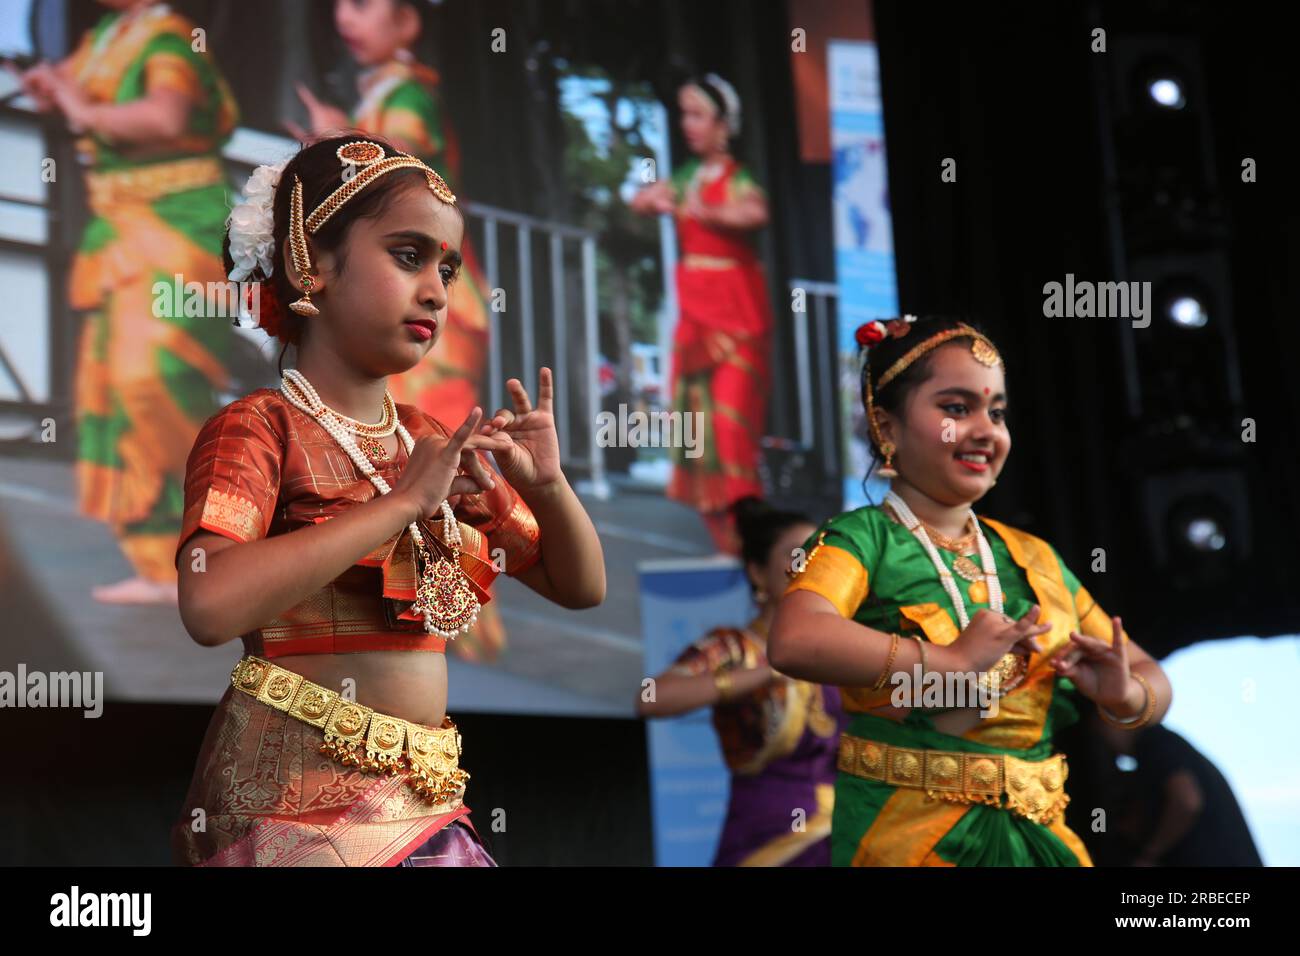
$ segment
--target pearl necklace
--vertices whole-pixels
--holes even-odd
[[[891,490],[886,497],[886,501],[902,523],[921,543],[935,567],[957,615],[961,631],[969,627],[969,616],[963,599],[952,574],[945,565],[926,531],[924,523],[917,518],[903,499]],[[979,676],[980,686],[999,698],[1018,686],[1027,674],[1027,661],[1020,655],[1008,651],[986,672]],[[968,519],[973,525],[985,579],[988,588],[990,608],[997,613],[1004,613],[1003,594],[991,550],[972,509]]]
[[[389,461],[389,456],[380,439],[385,438],[395,433],[398,423],[396,409],[390,393],[386,391],[383,404],[384,412],[380,422],[372,424],[361,422],[343,415],[335,410],[321,404],[328,416],[339,423],[349,432],[357,437],[358,444],[368,459],[379,461]],[[299,391],[296,397],[309,406],[314,404],[300,382],[307,381],[295,370],[292,370],[298,378],[282,380],[282,388],[287,388],[291,386]]]
[[[433,561],[423,536],[416,522],[409,523],[408,528],[424,562],[421,584],[412,610],[423,614],[425,631],[453,640],[461,632],[467,632],[476,621],[480,603],[466,582],[459,561],[462,542],[459,525],[445,498],[440,506],[444,530],[455,559],[455,564],[445,558]],[[361,451],[344,425],[337,420],[308,380],[294,368],[283,372],[281,391],[291,404],[310,415],[323,426],[382,495],[391,492],[391,487]],[[395,428],[409,458],[415,443],[408,430],[399,420]]]

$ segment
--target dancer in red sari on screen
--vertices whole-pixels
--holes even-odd
[[[676,218],[681,257],[676,272],[679,317],[673,345],[673,401],[677,410],[702,414],[703,444],[701,456],[689,459],[677,448],[667,495],[700,511],[717,547],[726,553],[739,554],[739,542],[727,508],[742,497],[763,494],[757,470],[770,378],[770,338],[774,320],[763,271],[752,245],[753,233],[767,224],[769,217],[766,195],[731,153],[731,143],[740,130],[740,101],[731,85],[712,73],[681,86],[678,97],[683,135],[694,157],[668,180],[649,185],[632,198],[631,209],[644,214],[673,214]]]

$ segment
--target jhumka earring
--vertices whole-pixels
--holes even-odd
[[[308,273],[303,275],[302,280],[303,297],[291,303],[289,308],[297,314],[304,316],[319,316],[319,311],[310,298],[310,293],[314,283],[312,274]]]
[[[886,442],[881,445],[881,450],[885,457],[884,463],[877,471],[877,475],[884,478],[893,478],[899,476],[892,463],[892,457],[895,451],[895,447],[892,443]]]
[[[303,220],[302,184],[296,175],[291,199],[290,222],[290,246],[295,268],[301,277],[303,297],[289,304],[291,310],[301,316],[319,316],[319,311],[309,297],[314,284]]]

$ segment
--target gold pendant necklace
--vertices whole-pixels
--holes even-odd
[[[357,435],[355,439],[360,449],[369,459],[377,461],[389,461],[390,457],[379,439],[367,436]]]
[[[435,544],[428,539],[433,537],[426,524],[425,545],[418,551],[423,568],[411,612],[425,617],[426,630],[448,638],[475,625],[481,606],[479,601],[459,563],[459,546],[451,548],[451,558],[441,554],[435,559],[432,554]],[[444,501],[444,537],[448,532],[447,521],[455,521]]]
[[[967,581],[973,583],[983,581],[984,577],[982,570],[967,555],[960,554],[955,557],[953,564],[953,569],[955,573]]]

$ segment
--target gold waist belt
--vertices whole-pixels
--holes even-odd
[[[839,744],[838,769],[849,774],[895,786],[923,789],[929,796],[955,803],[982,803],[1010,810],[1036,823],[1051,825],[1064,811],[1070,799],[1063,789],[1068,773],[1065,754],[1057,754],[1043,761],[1033,762],[1006,755],[898,747],[843,733]]]
[[[99,172],[89,171],[86,175],[89,202],[95,210],[114,202],[129,201],[148,202],[176,192],[224,182],[224,171],[219,159],[212,156],[199,156],[156,163],[136,168]]]
[[[310,682],[301,675],[250,654],[239,661],[231,675],[232,685],[238,690],[281,712],[321,730],[325,736],[319,750],[343,765],[374,773],[406,773],[409,786],[429,804],[445,804],[448,811],[461,805],[469,775],[458,766],[462,738],[450,718],[444,718],[442,727],[435,729],[381,713],[342,697],[338,693]]]
[[[737,258],[714,256],[702,254],[686,254],[682,260],[683,267],[690,269],[725,269],[738,267],[742,264]]]

